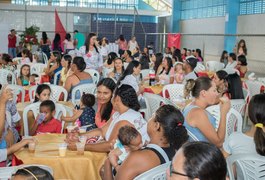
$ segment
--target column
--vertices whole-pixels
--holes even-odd
[[[181,11],[181,0],[173,0],[172,3],[173,3],[172,6],[172,12],[171,27],[171,31],[172,33],[176,33],[180,32],[180,27]]]

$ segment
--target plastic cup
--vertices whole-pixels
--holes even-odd
[[[84,155],[84,150],[85,144],[84,144],[80,142],[78,142],[77,144],[76,142],[77,151],[77,155]]]
[[[67,144],[65,143],[61,143],[63,144],[59,144],[59,156],[62,157],[66,156]]]
[[[32,142],[28,144],[28,149],[30,153],[34,153],[35,151],[36,143],[34,142]]]
[[[76,127],[74,126],[70,126],[72,125],[68,126],[67,127],[67,132],[69,133]]]
[[[79,133],[86,133],[86,128],[80,127],[79,129]]]
[[[80,143],[85,144],[86,144],[87,137],[85,136],[79,136],[79,139]]]

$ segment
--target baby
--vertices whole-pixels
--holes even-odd
[[[176,71],[175,78],[175,82],[178,83],[182,83],[184,79],[184,75],[183,64],[179,63],[175,65],[175,73]]]
[[[115,143],[114,148],[109,154],[109,159],[112,166],[113,167],[114,167],[116,171],[119,167],[119,165],[123,162],[130,152],[138,150],[142,148],[142,139],[141,135],[134,127],[128,126],[124,126],[119,129],[119,131],[118,138]]]

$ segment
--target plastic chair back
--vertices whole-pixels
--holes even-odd
[[[234,173],[234,164],[236,165],[237,173],[237,179],[252,180],[264,180],[265,176],[265,157],[257,154],[233,154],[227,158],[227,162],[228,172],[230,180],[234,180],[236,179]],[[239,175],[238,171],[242,172],[242,175],[244,177],[239,177],[241,174]]]
[[[197,65],[194,70],[197,74],[197,72],[205,71],[206,69],[204,65],[202,63],[198,62]]]
[[[90,74],[93,80],[93,82],[96,86],[99,81],[100,77],[100,76],[99,72],[97,70],[91,69],[85,69],[84,71]]]
[[[17,97],[20,93],[22,94],[21,97],[21,102],[23,103],[25,99],[25,91],[23,87],[22,86],[11,84],[13,85],[9,85],[6,87],[11,89],[13,93],[14,101],[17,102]]]
[[[96,85],[91,83],[92,84],[82,84],[77,86],[72,89],[71,96],[71,100],[74,105],[78,103],[76,102],[80,100],[81,99],[76,99],[76,96],[79,91],[80,97],[81,97],[83,93],[89,93],[94,95],[96,91]]]
[[[236,110],[243,116],[244,116],[245,112],[244,113],[246,102],[244,99],[232,99],[231,102],[231,107]]]
[[[40,63],[34,63],[36,64],[32,64],[31,69],[31,74],[39,74],[43,73],[44,69],[48,66],[46,64]]]
[[[4,69],[0,69],[0,82],[2,85],[5,84],[16,84],[16,75],[11,71]]]
[[[163,88],[163,92],[162,90],[163,96],[164,98],[168,98],[166,97],[166,93],[167,91],[169,95],[169,99],[174,102],[174,101],[180,97],[184,97],[184,84],[167,84],[169,85],[165,85]]]
[[[136,180],[164,180],[168,179],[166,177],[166,171],[170,165],[171,162],[169,162],[164,164],[163,164],[153,168],[143,173],[135,178],[133,179]]]
[[[59,85],[56,83],[59,82],[58,76],[61,74],[61,71],[59,71],[55,73],[54,76],[54,80],[53,84],[55,85]]]
[[[220,62],[216,61],[208,61],[207,60],[206,65],[207,70],[216,72],[217,71],[222,70],[224,68],[224,64]]]
[[[261,83],[263,82],[255,81],[248,80],[247,79],[246,84],[249,91],[249,94],[250,98],[255,95],[258,94],[262,93],[261,92],[261,88],[264,87],[265,87],[265,84]]]

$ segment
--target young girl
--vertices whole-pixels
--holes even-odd
[[[75,122],[80,123],[79,125],[82,126],[87,126],[87,129],[85,130],[89,131],[96,128],[95,121],[95,109],[94,111],[93,106],[95,103],[95,96],[91,94],[85,93],[84,93],[81,98],[80,105],[80,109],[75,111],[74,112],[73,116],[69,117],[62,117],[62,120],[69,122],[77,121]],[[79,119],[78,121],[75,120]]]
[[[21,86],[26,86],[30,85],[30,66],[28,64],[24,64],[24,66],[23,64],[20,71],[20,75],[17,79],[17,84]]]
[[[34,102],[40,102],[38,101],[42,102],[46,100],[49,100],[50,99],[51,89],[49,85],[45,84],[42,84],[38,85],[38,86],[35,93],[35,98]]]
[[[176,83],[180,83],[181,84],[183,82],[184,78],[183,64],[179,63],[175,65],[175,73],[176,71],[175,76],[175,81]]]
[[[124,70],[123,62],[120,58],[116,58],[114,61],[114,70],[108,74],[108,77],[113,78],[117,81],[118,81],[122,74],[123,74]]]
[[[31,63],[32,61],[32,56],[31,52],[27,49],[23,49],[22,53],[22,57],[21,64]]]
[[[53,51],[52,53],[51,51],[51,55],[47,65],[47,67],[45,71],[45,74],[50,76],[51,78],[50,83],[53,84],[54,80],[54,74],[57,73],[57,72],[62,70],[61,59],[61,53],[58,51]],[[60,79],[60,75],[59,73],[56,84],[58,84]],[[50,64],[54,63],[53,64],[53,65]]]

